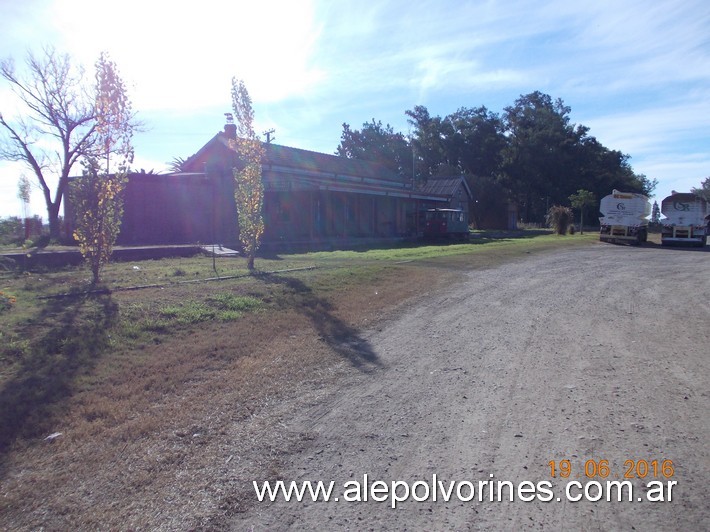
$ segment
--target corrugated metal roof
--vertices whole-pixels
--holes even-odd
[[[424,186],[414,189],[410,182],[378,162],[355,159],[274,144],[263,143],[266,154],[263,164],[264,180],[266,185],[273,190],[282,190],[313,187],[317,189],[381,195],[438,201],[444,201],[456,194],[462,183],[470,197],[471,193],[464,179],[457,177],[429,180]],[[221,131],[195,154],[187,159],[185,166],[187,170],[200,170],[190,168],[202,155],[213,149],[231,149],[229,138]]]
[[[461,177],[455,177],[453,178],[442,178],[430,179],[418,189],[419,192],[427,194],[440,195],[450,197],[457,193],[462,183],[470,198],[471,197],[471,193],[465,180]]]
[[[273,144],[265,144],[266,154],[265,164],[275,165],[295,168],[329,174],[355,176],[397,182],[404,181],[399,175],[380,163],[356,159],[350,159],[344,157]]]
[[[266,154],[264,166],[278,166],[291,168],[323,174],[344,175],[375,179],[382,181],[390,181],[394,183],[402,183],[406,181],[399,175],[378,162],[355,159],[349,159],[344,157],[274,144],[263,143]],[[200,156],[214,147],[231,149],[229,139],[221,132],[216,135],[197,152],[186,160],[184,167],[187,171],[200,171],[202,168],[192,168],[194,162],[198,160]]]

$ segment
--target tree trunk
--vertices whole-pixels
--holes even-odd
[[[55,241],[60,240],[61,235],[59,219],[59,207],[57,203],[50,203],[47,205],[48,215],[48,219],[50,235],[50,240]]]
[[[580,211],[580,235],[583,235],[583,207]]]

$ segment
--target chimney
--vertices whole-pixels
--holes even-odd
[[[224,113],[226,118],[226,122],[224,126],[224,133],[228,139],[236,140],[236,135],[237,129],[236,124],[234,124],[233,113]]]

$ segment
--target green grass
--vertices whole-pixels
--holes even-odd
[[[350,250],[323,252],[316,252],[300,255],[293,255],[292,259],[309,259],[317,263],[328,263],[338,261],[376,261],[380,262],[413,261],[435,259],[442,259],[447,257],[490,252],[502,249],[511,249],[528,250],[548,248],[564,245],[574,245],[585,244],[599,240],[595,232],[582,235],[567,236],[530,234],[532,236],[493,238],[472,238],[469,242],[461,243],[434,243],[427,245],[410,245],[404,244],[397,246],[364,250],[360,251]]]
[[[228,293],[220,293],[210,297],[203,302],[189,301],[179,304],[168,305],[160,308],[159,313],[165,321],[161,322],[167,327],[175,325],[183,326],[196,324],[215,319],[222,321],[231,321],[240,318],[244,313],[258,309],[262,303],[258,299],[248,296],[240,296]]]
[[[250,275],[242,258],[218,258],[214,269],[212,259],[204,256],[109,264],[104,270],[102,286],[110,291],[102,294],[86,294],[92,288],[90,271],[82,267],[39,272],[0,272],[0,292],[12,295],[12,304],[7,299],[0,313],[0,426],[9,427],[0,442],[0,449],[13,435],[34,434],[49,428],[53,410],[60,408],[61,400],[89,382],[98,362],[102,358],[130,365],[132,360],[139,360],[146,345],[164,343],[168,338],[185,335],[198,328],[239,320],[249,313],[262,313],[267,321],[269,314],[291,308],[306,309],[311,313],[328,312],[342,290],[365,287],[418,264],[461,268],[486,267],[535,251],[590,243],[597,240],[597,234],[563,237],[550,235],[493,240],[481,238],[458,244],[403,245],[359,251],[338,251],[285,255],[257,259],[258,275]],[[123,289],[148,285],[152,288],[128,290]],[[280,274],[267,272],[297,270]],[[46,297],[70,293],[67,297]]]

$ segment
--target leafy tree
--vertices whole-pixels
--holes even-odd
[[[418,180],[424,182],[430,177],[437,175],[438,170],[441,166],[450,164],[446,156],[446,150],[443,140],[451,132],[443,130],[450,125],[443,125],[441,117],[432,117],[425,106],[415,106],[414,110],[408,110],[404,113],[409,117],[408,122],[413,128],[411,141],[413,153],[415,175]]]
[[[238,215],[239,237],[247,257],[247,265],[249,270],[254,270],[254,261],[264,229],[264,225],[262,213],[264,194],[264,189],[262,179],[262,162],[265,152],[263,145],[254,131],[254,115],[251,99],[243,81],[233,77],[232,82],[232,102],[237,130],[236,140],[232,141],[242,168],[234,168],[233,172],[235,180],[235,198]]]
[[[83,160],[84,168],[82,176],[72,179],[69,191],[76,213],[76,228],[73,235],[79,244],[80,251],[91,268],[94,284],[99,283],[101,270],[110,259],[115,241],[118,235],[123,208],[121,193],[125,184],[126,172],[120,172],[112,174],[102,173],[97,159]]]
[[[617,151],[609,150],[588,134],[589,129],[585,126],[570,123],[570,108],[563,103],[561,99],[553,100],[550,96],[536,92],[518,98],[513,106],[505,108],[504,123],[509,141],[501,169],[501,174],[506,184],[523,208],[527,221],[539,219],[549,203],[560,204],[579,189],[589,190],[599,197],[606,195],[613,189],[650,194],[658,182],[648,180],[645,176],[635,174],[628,161],[629,157]]]
[[[120,76],[116,65],[104,51],[96,62],[95,117],[95,129],[97,140],[97,150],[105,160],[104,172],[110,173],[110,160],[113,155],[120,159],[119,166],[123,169],[127,165],[133,162],[134,152],[132,144],[132,137],[137,124],[133,122],[135,115],[124,82]],[[93,155],[87,154],[88,158]]]
[[[505,107],[504,120],[509,140],[501,170],[505,182],[523,208],[526,221],[539,219],[545,211],[549,203],[562,203],[574,189],[569,190],[568,177],[575,175],[573,162],[576,156],[575,147],[586,133],[587,127],[571,125],[569,116],[571,109],[559,99],[553,101],[550,96],[537,92],[518,98],[513,106]]]
[[[449,164],[458,168],[461,172],[469,175],[490,177],[498,174],[501,162],[503,150],[508,142],[503,134],[503,123],[497,114],[489,112],[486,107],[482,106],[477,108],[460,108],[454,113],[445,117],[444,122],[450,124],[450,137],[443,140],[447,146],[447,157]]]
[[[694,187],[691,191],[698,196],[702,197],[708,201],[710,201],[710,177],[706,177],[702,182],[700,188]]]
[[[489,111],[483,106],[476,108],[460,108],[455,112],[442,118],[438,116],[432,117],[425,106],[417,106],[413,109],[406,111],[409,124],[413,127],[412,145],[415,156],[418,176],[423,181],[438,175],[464,174],[472,178],[482,179],[488,184],[496,184],[498,179],[488,179],[498,175],[503,151],[507,141],[503,133],[503,125],[498,115]]]
[[[131,101],[127,97],[123,81],[118,72],[116,66],[103,52],[96,64],[95,104],[97,109],[97,115],[95,131],[102,151],[100,157],[87,157],[83,159],[84,169],[82,176],[71,180],[70,192],[76,211],[76,228],[73,235],[78,242],[82,254],[91,267],[94,285],[99,282],[101,270],[110,259],[113,247],[119,232],[123,210],[122,192],[125,185],[128,165],[133,160],[133,148],[131,143],[133,128],[123,126],[132,114]],[[117,172],[110,173],[112,156],[119,159]]]
[[[93,91],[87,84],[83,68],[74,64],[69,55],[59,53],[53,48],[45,48],[39,57],[29,52],[26,60],[27,72],[24,76],[17,75],[12,59],[0,62],[0,75],[10,86],[27,113],[14,119],[0,112],[0,123],[8,136],[0,147],[0,159],[24,162],[33,172],[42,191],[47,207],[51,238],[57,239],[60,235],[59,212],[73,166],[82,158],[107,158],[114,149],[121,149],[120,137],[130,137],[134,129],[139,126],[128,102],[124,85],[107,85],[104,92]],[[97,76],[104,76],[113,65],[104,53],[97,62]],[[52,178],[58,180],[53,196],[49,184]],[[111,146],[106,146],[110,130]],[[120,109],[120,114],[113,113]],[[123,105],[115,104],[122,101]]]
[[[583,229],[584,211],[586,207],[596,204],[596,195],[589,191],[581,189],[577,191],[577,193],[570,196],[569,197],[572,207],[580,210],[580,234],[583,234]]]
[[[390,125],[383,126],[381,121],[373,120],[369,123],[364,123],[361,130],[353,130],[348,123],[343,123],[343,130],[340,143],[335,154],[348,158],[366,160],[377,162],[388,168],[405,179],[412,178],[412,153],[410,145],[402,133],[395,133]]]
[[[629,162],[629,156],[615,150],[609,150],[591,136],[584,136],[576,148],[575,166],[572,183],[577,189],[581,188],[592,192],[598,197],[602,197],[608,194],[614,189],[639,193],[649,196],[658,184],[656,180],[650,181],[643,175],[635,174]]]

